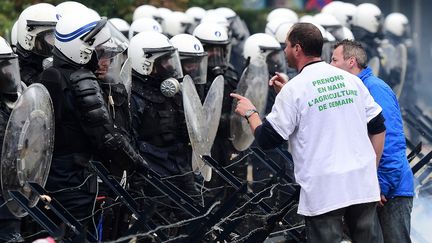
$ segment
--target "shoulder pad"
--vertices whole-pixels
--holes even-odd
[[[53,86],[58,87],[60,87],[62,91],[63,90],[67,88],[67,80],[65,80],[65,76],[64,75],[59,69],[52,67],[50,67],[42,72],[40,76],[39,82],[45,85],[49,91]]]
[[[81,80],[86,79],[92,79],[97,80],[97,79],[94,73],[87,69],[83,68],[81,68],[74,72],[70,75],[70,81],[71,79],[72,83],[75,83]]]

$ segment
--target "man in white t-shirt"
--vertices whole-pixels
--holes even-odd
[[[279,73],[269,81],[279,91],[272,110],[262,122],[253,105],[248,99],[237,94],[230,95],[238,100],[236,112],[247,119],[255,136],[256,142],[264,149],[274,148],[288,139],[294,160],[296,181],[301,187],[298,213],[305,216],[307,242],[341,242],[343,235],[343,221],[347,225],[353,242],[382,242],[382,235],[376,215],[376,206],[380,198],[379,186],[377,176],[377,162],[382,151],[385,132],[384,119],[381,113],[381,107],[376,103],[360,79],[353,75],[321,61],[323,38],[318,28],[309,23],[297,23],[291,29],[287,36],[285,53],[290,66],[298,70],[299,74],[287,83]]]

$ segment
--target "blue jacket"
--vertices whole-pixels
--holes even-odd
[[[397,99],[393,91],[384,81],[373,75],[372,70],[368,67],[357,75],[363,82],[376,102],[382,107],[382,113],[385,119],[386,132],[385,139],[384,149],[378,169],[378,177],[382,194],[387,198],[392,198],[396,196],[414,196],[414,184],[413,175],[408,161],[406,157],[406,145],[401,114]]]

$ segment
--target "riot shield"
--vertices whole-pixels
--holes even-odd
[[[10,201],[6,204],[12,214],[18,217],[22,217],[27,214],[17,203],[11,200],[8,192],[13,190],[21,192],[28,197],[31,204],[30,207],[35,206],[39,198],[31,192],[27,182],[32,181],[44,186],[46,182],[50,168],[51,161],[54,143],[54,115],[52,103],[49,93],[43,85],[39,84],[31,84],[24,92],[17,102],[10,116],[5,133],[2,150],[1,165],[1,180],[2,194],[5,201]]]
[[[375,56],[376,57],[371,58],[368,63],[368,65],[372,70],[373,73],[376,77],[379,73],[380,67],[380,61],[379,57]]]
[[[255,106],[260,114],[264,114],[268,91],[268,79],[269,75],[267,66],[264,60],[258,59],[253,59],[243,73],[237,87],[237,93],[249,99]],[[234,148],[239,151],[244,151],[252,144],[254,137],[251,131],[247,120],[242,117],[234,113],[235,109],[236,101],[234,101],[230,122],[230,134]]]
[[[396,51],[394,46],[386,40],[385,40],[380,43],[379,50],[381,57],[381,67],[384,71],[384,73],[389,74],[396,64],[395,63],[399,60],[395,60],[396,56],[395,53]],[[388,82],[391,80],[386,80],[384,81]],[[396,82],[397,81],[393,82],[396,83]]]
[[[210,167],[204,163],[200,156],[205,155],[210,155],[211,150],[218,128],[221,114],[224,83],[224,78],[220,75],[213,81],[203,105],[202,105],[191,76],[186,75],[183,80],[183,87],[182,85],[184,111],[188,132],[193,150],[192,169],[200,172],[206,181],[211,180],[211,167]]]
[[[395,51],[396,56],[396,60],[398,60],[395,64],[395,69],[397,70],[397,74],[399,74],[399,78],[400,82],[394,88],[395,93],[397,97],[398,98],[399,98],[402,92],[406,76],[408,61],[408,55],[406,46],[403,44],[399,44],[396,48],[396,53]]]
[[[132,82],[132,77],[131,75],[132,71],[131,62],[129,58],[127,58],[124,63],[121,69],[120,74],[120,79],[124,85],[128,94],[129,99],[130,101]]]

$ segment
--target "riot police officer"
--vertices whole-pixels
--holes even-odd
[[[17,55],[13,53],[12,49],[6,41],[0,36],[0,141],[3,143],[6,127],[12,110],[14,105],[22,91],[23,88],[21,84],[19,72],[18,59]],[[23,242],[24,240],[20,233],[20,219],[10,213],[0,192],[0,241],[5,242]],[[2,149],[0,147],[0,155]]]
[[[50,62],[48,58],[52,56],[52,50],[54,42],[54,29],[57,22],[57,13],[56,9],[53,5],[46,3],[40,3],[28,7],[21,13],[17,22],[17,42],[16,52],[19,58],[20,70],[22,80],[25,84],[29,85],[37,81],[40,74],[43,70],[44,66],[49,66]]]
[[[230,125],[229,125],[233,99],[228,95],[237,88],[238,80],[238,75],[233,67],[229,64],[230,48],[229,44],[230,40],[226,28],[213,23],[202,23],[195,28],[193,35],[201,41],[205,50],[208,54],[208,60],[207,83],[202,86],[197,85],[198,92],[204,88],[204,93],[200,100],[204,101],[206,95],[214,79],[219,75],[223,75],[224,79],[224,92],[221,118],[218,131],[216,137],[212,150],[212,156],[219,162],[224,165],[228,164],[232,156],[236,151],[232,146],[229,140],[230,134]]]
[[[46,188],[76,218],[81,219],[90,215],[97,188],[95,177],[88,165],[90,160],[100,160],[106,164],[113,163],[120,165],[138,164],[143,165],[144,161],[132,148],[129,140],[115,124],[108,104],[112,101],[106,99],[109,95],[104,94],[99,83],[100,81],[96,75],[101,75],[100,71],[96,74],[101,60],[109,59],[112,64],[115,56],[122,54],[126,47],[119,42],[121,33],[110,28],[106,18],[102,18],[96,13],[90,12],[69,14],[61,18],[56,26],[55,41],[55,47],[53,51],[53,66],[45,70],[41,75],[40,82],[46,86],[52,98],[55,116],[55,142],[52,162]],[[109,66],[114,68],[114,64]]]
[[[367,56],[369,60],[375,57],[380,57],[378,50],[379,45],[382,38],[382,26],[383,18],[381,10],[375,5],[371,3],[364,3],[357,6],[355,14],[354,13],[351,29],[356,41],[359,41],[365,49]]]
[[[132,71],[132,90],[131,99],[132,131],[140,154],[147,159],[150,168],[161,176],[182,189],[187,195],[195,194],[194,177],[191,167],[192,150],[190,146],[180,91],[180,84],[177,80],[183,77],[182,69],[177,49],[173,47],[168,38],[162,34],[155,31],[145,31],[136,35],[131,39],[128,51],[128,55],[131,61]],[[166,198],[158,199],[163,205],[156,205],[156,211],[172,223],[170,215],[174,213],[174,220],[182,220],[189,216],[183,212],[165,205],[174,204]],[[144,194],[151,197],[156,196],[162,196],[158,190],[149,185],[144,185]],[[168,223],[162,221],[155,217],[157,223]],[[141,189],[143,187],[135,183]],[[172,176],[172,179],[166,178]]]

